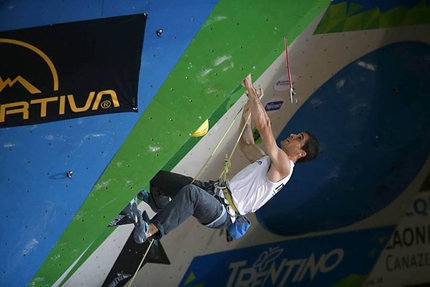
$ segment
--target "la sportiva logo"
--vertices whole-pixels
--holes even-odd
[[[73,91],[73,85],[67,84],[67,91],[60,89],[60,77],[56,67],[50,57],[39,48],[23,41],[12,39],[0,38],[0,53],[8,55],[7,59],[2,60],[0,70],[0,126],[10,126],[12,121],[14,126],[28,124],[28,122],[36,123],[75,117],[80,114],[113,108],[119,108],[120,104],[116,91],[112,89],[96,89],[89,87],[79,87],[79,83],[75,83],[79,91]],[[63,70],[64,75],[72,72]]]

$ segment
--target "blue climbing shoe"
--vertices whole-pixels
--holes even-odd
[[[137,222],[134,223],[135,227],[133,235],[134,239],[136,243],[140,244],[144,243],[147,239],[147,234],[149,226],[149,224],[145,221],[143,220],[139,210],[139,215],[137,218]]]
[[[130,203],[123,209],[122,213],[128,217],[131,221],[136,222],[139,220],[137,219],[140,215],[141,218],[141,214],[139,210],[138,210],[136,197],[130,201]]]

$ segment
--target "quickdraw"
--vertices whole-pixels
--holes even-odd
[[[294,91],[291,73],[290,65],[289,61],[288,48],[288,41],[286,35],[284,38],[285,49],[286,61],[286,65],[288,77],[288,79],[290,87],[289,91],[290,99],[291,103],[297,104],[298,102],[297,98],[294,96],[296,96],[296,92]]]

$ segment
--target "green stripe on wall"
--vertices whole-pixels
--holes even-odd
[[[45,261],[33,279],[31,286],[51,286],[89,245],[96,240],[100,244],[100,238],[106,238],[106,226],[122,209],[129,201],[160,169],[173,163],[190,149],[197,141],[189,137],[207,117],[217,121],[231,105],[226,103],[234,102],[238,99],[237,92],[234,98],[228,98],[240,82],[251,71],[255,78],[261,75],[284,50],[283,36],[287,35],[291,43],[330,2],[330,1],[304,0],[300,1],[292,0],[283,1],[273,0],[262,1],[256,0],[237,1],[221,0],[177,64],[104,172],[79,211]]]
[[[430,23],[430,7],[425,0],[420,1],[418,4],[411,8],[400,5],[388,11],[381,13],[378,7],[363,12],[359,12],[361,6],[347,1],[331,5],[329,7],[321,20],[320,24],[316,29],[315,34],[332,33],[342,32],[395,27],[410,25],[426,24]]]

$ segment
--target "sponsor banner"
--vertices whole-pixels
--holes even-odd
[[[382,253],[364,286],[403,286],[430,282],[430,191],[426,192],[421,192],[417,194],[411,205],[407,210],[405,216],[399,224],[390,239],[385,249]]]
[[[272,112],[280,110],[284,102],[284,100],[280,100],[281,99],[277,100],[273,100],[267,103],[266,102],[265,109],[268,112]]]
[[[373,229],[313,237],[268,244],[229,251],[194,258],[179,286],[231,287],[248,286],[362,286],[395,227],[383,227]]]
[[[120,112],[137,111],[137,92],[146,18],[146,14],[133,15],[69,23],[10,31],[0,32],[0,73],[0,128],[42,123],[72,118]]]

